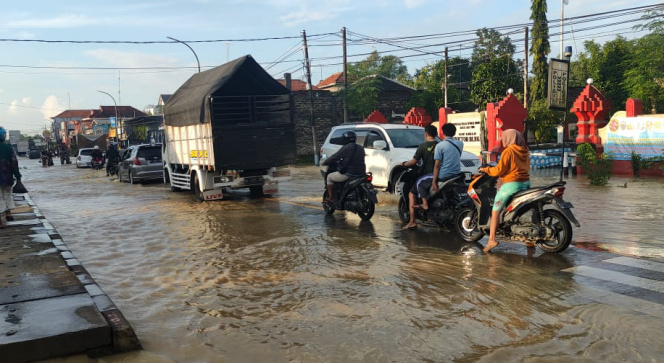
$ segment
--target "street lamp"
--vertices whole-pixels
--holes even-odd
[[[173,41],[181,43],[188,47],[193,53],[197,61],[198,67],[198,71],[200,74],[200,64],[199,59],[196,53],[193,49],[193,48],[183,41],[170,37],[166,37],[169,39],[173,40]],[[228,55],[228,51],[227,49],[227,53]]]
[[[118,115],[117,104],[113,96],[109,93],[100,90],[96,90],[99,92],[108,95],[113,100],[115,109],[115,119],[118,126],[120,125],[120,120],[119,122]],[[119,134],[116,129],[116,137],[119,142]]]

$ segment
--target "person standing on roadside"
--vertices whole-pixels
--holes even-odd
[[[4,219],[8,221],[13,221],[14,217],[12,216],[11,211],[14,207],[14,203],[12,194],[12,190],[14,183],[14,177],[18,181],[21,177],[18,166],[18,161],[15,153],[13,147],[5,142],[6,138],[6,130],[2,127],[0,127],[0,228],[5,228]]]

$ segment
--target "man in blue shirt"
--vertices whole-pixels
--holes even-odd
[[[452,137],[456,134],[456,127],[452,124],[447,123],[442,126],[442,131],[445,138],[444,140],[436,145],[434,153],[434,159],[435,161],[433,175],[432,188],[434,193],[438,193],[438,182],[442,182],[461,173],[461,169],[460,160],[463,148],[463,142]]]

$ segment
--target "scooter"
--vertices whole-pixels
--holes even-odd
[[[329,198],[327,189],[326,187],[323,196],[323,206],[325,213],[329,215],[333,214],[335,210],[346,210],[357,214],[363,220],[370,220],[375,211],[375,204],[377,204],[377,192],[372,184],[372,173],[369,172],[363,176],[350,178],[344,182],[334,184],[334,203],[326,202]],[[327,180],[327,175],[337,170],[336,166],[330,165],[327,170],[324,176],[324,180]]]
[[[572,223],[577,227],[581,227],[571,210],[573,204],[563,201],[566,182],[562,181],[550,185],[532,188],[516,193],[500,213],[501,221],[496,232],[497,236],[503,237],[534,244],[546,253],[558,253],[564,251],[570,244],[573,236]],[[489,233],[491,218],[492,206],[497,192],[496,187],[497,178],[481,172],[474,176],[468,188],[468,194],[474,205],[467,206],[460,210],[456,218],[456,229],[461,238],[467,241],[476,241]]]
[[[103,159],[101,158],[93,158],[91,161],[91,168],[94,170],[101,170],[103,166]]]
[[[439,187],[438,192],[434,194],[430,188],[430,197],[427,198],[429,210],[419,209],[415,209],[416,218],[424,222],[429,221],[433,221],[440,227],[453,231],[456,216],[462,203],[470,200],[466,192],[467,184],[465,183],[466,173],[462,173],[457,176],[438,183]],[[413,169],[407,169],[399,178],[396,187],[397,194],[399,195],[398,210],[399,217],[402,222],[407,223],[410,221],[410,203],[409,194],[413,186],[417,180],[417,172]]]
[[[67,164],[71,164],[69,153],[68,151],[61,151],[59,156],[60,156],[61,165],[66,163]]]

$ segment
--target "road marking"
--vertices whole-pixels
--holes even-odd
[[[626,257],[618,257],[609,259],[603,261],[606,262],[632,267],[654,271],[660,272],[664,272],[664,263],[660,263],[646,260],[637,259]]]
[[[620,307],[629,310],[635,311],[649,315],[664,318],[664,306],[660,304],[653,302],[613,292],[607,290],[603,290],[587,286],[582,286],[579,292],[585,297],[589,298],[603,304],[607,304]]]
[[[562,271],[606,281],[618,283],[635,287],[664,293],[664,282],[633,276],[618,272],[598,268],[587,266],[576,266],[578,267],[573,267],[562,270]]]

